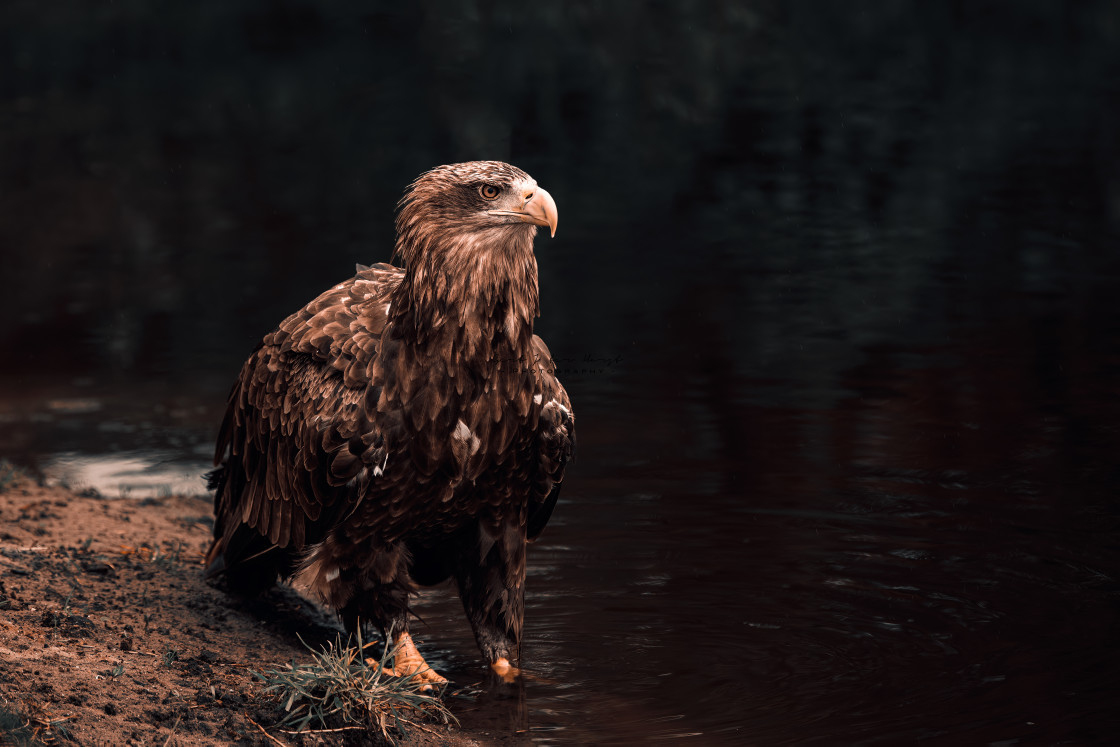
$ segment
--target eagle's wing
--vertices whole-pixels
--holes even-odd
[[[296,551],[319,539],[316,531],[349,488],[351,497],[376,475],[380,435],[367,417],[367,402],[377,402],[370,379],[385,324],[389,294],[400,282],[404,272],[388,264],[361,269],[355,277],[330,289],[286,320],[249,356],[231,393],[216,447],[215,462],[219,464],[215,502],[216,540],[207,558],[210,564],[224,555],[223,567],[258,547],[237,547],[240,524],[249,526],[275,546]]]
[[[533,353],[535,357],[535,367],[538,373],[542,407],[537,423],[537,443],[538,465],[529,500],[526,532],[528,539],[535,539],[545,527],[557,502],[566,465],[572,457],[575,446],[574,414],[567,393],[555,375],[553,362],[548,348],[540,337],[533,336]]]

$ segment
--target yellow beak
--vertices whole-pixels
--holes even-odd
[[[554,238],[558,221],[558,214],[556,204],[552,197],[545,189],[536,186],[526,190],[524,203],[519,209],[511,210],[492,210],[487,213],[491,215],[502,215],[515,217],[522,221],[540,226],[547,226],[550,230],[550,235]]]

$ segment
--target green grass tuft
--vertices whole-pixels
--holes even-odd
[[[265,683],[264,692],[279,702],[287,713],[280,725],[299,731],[327,730],[340,726],[376,729],[391,742],[390,731],[402,734],[421,720],[437,721],[444,724],[457,721],[438,697],[419,692],[415,676],[395,677],[384,674],[385,667],[397,651],[387,646],[378,663],[367,663],[364,652],[372,643],[363,643],[359,632],[357,646],[343,645],[340,637],[318,652],[305,644],[312,655],[312,662],[307,664],[290,664],[285,668],[252,674]]]

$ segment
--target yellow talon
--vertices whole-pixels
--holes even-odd
[[[417,649],[409,633],[403,632],[395,636],[394,645],[396,652],[394,658],[394,666],[383,670],[386,675],[397,677],[414,677],[414,681],[421,692],[429,692],[434,690],[436,686],[444,686],[449,680],[432,670]]]
[[[513,684],[522,673],[517,667],[513,667],[505,657],[502,657],[491,663],[490,667],[495,674],[506,684]]]

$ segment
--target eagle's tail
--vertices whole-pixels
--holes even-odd
[[[206,568],[203,575],[207,578],[224,577],[229,588],[241,594],[256,594],[271,588],[281,576],[289,576],[294,570],[292,553],[271,543],[252,528],[239,522],[230,534],[216,536],[205,558]]]
[[[224,545],[222,529],[217,522],[214,528],[214,539],[205,556],[205,578],[212,578],[218,576],[225,570],[224,553]],[[215,516],[221,519],[220,500],[226,483],[228,479],[228,468],[224,462],[211,471],[204,474],[208,490],[215,491]]]
[[[228,516],[222,509],[225,502],[225,493],[229,488],[230,470],[227,464],[223,463],[205,475],[208,487],[215,491],[215,514],[214,539],[206,554],[204,576],[209,580],[223,575],[230,589],[239,593],[254,594],[265,590],[274,585],[279,575],[290,572],[290,553],[283,552],[256,531],[242,522],[235,516]]]
[[[228,471],[225,462],[209,472],[205,472],[203,476],[206,481],[208,490],[216,491],[216,498],[220,493],[227,479]]]
[[[221,538],[216,538],[211,545],[207,553],[204,561],[205,565],[204,578],[209,579],[214,578],[222,574],[225,570],[225,563]]]

